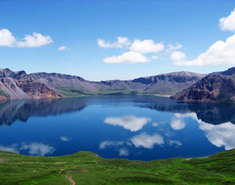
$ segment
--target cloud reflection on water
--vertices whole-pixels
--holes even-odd
[[[129,155],[129,151],[125,148],[120,148],[119,151],[119,156],[128,156]]]
[[[147,117],[138,117],[134,116],[130,115],[132,116],[113,117],[107,117],[104,121],[104,123],[110,124],[116,126],[116,125],[121,126],[126,129],[130,130],[131,132],[135,132],[142,129],[144,125],[146,125],[149,121],[150,123],[152,119]]]
[[[12,145],[10,146],[6,146],[0,145],[0,151],[4,151],[8,152],[19,153],[19,151],[15,148],[14,144],[12,147]]]
[[[183,118],[190,117],[198,122],[199,126],[200,129],[204,131],[206,136],[210,142],[214,145],[218,147],[220,147],[224,146],[226,150],[232,149],[235,148],[235,125],[230,122],[223,123],[218,125],[209,124],[199,119],[198,118],[196,113],[189,113],[185,114],[182,114],[181,117]]]
[[[104,141],[100,143],[100,149],[106,149],[104,148],[114,146],[115,147],[116,145],[116,147],[124,144],[124,142],[122,141],[116,141],[118,142],[110,141]]]
[[[134,137],[130,139],[135,146],[135,147],[140,148],[138,147],[143,147],[148,149],[152,149],[155,144],[162,145],[164,144],[164,138],[160,135],[156,134],[152,135],[149,135],[144,132],[140,134],[135,136]]]
[[[220,147],[224,146],[226,150],[232,149],[235,148],[235,125],[230,122],[225,123],[218,125],[214,125],[208,124],[204,122],[201,122],[199,128],[204,131],[206,132],[206,136],[212,144],[218,147]]]
[[[65,142],[66,142],[72,139],[64,136],[61,136],[60,139]]]
[[[28,154],[33,155],[44,156],[48,154],[53,154],[55,151],[56,150],[55,147],[51,146],[46,144],[33,142],[34,143],[27,143],[15,144],[8,146],[6,146],[0,145],[0,149],[1,151],[5,151],[17,153],[21,153],[23,151],[27,151]]]
[[[23,143],[20,149],[21,150],[28,150],[28,153],[31,155],[36,155],[43,156],[47,154],[51,154],[54,153],[55,149],[55,148],[49,145],[47,145],[42,143],[38,143],[32,142],[34,143],[26,144],[28,143]]]

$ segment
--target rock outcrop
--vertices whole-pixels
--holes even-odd
[[[63,98],[60,94],[46,86],[46,85],[35,80],[28,75],[27,75],[25,71],[22,71],[14,72],[7,68],[5,69],[0,69],[0,95],[1,95],[0,99],[28,99],[35,98],[33,99],[44,98]]]
[[[187,88],[173,96],[171,98],[175,99],[180,102],[193,102],[193,103],[197,102],[218,103],[225,103],[234,102],[235,100],[235,81],[233,80],[233,76],[235,73],[235,68],[231,68],[228,70],[223,72],[215,73],[209,75],[205,77],[200,80],[194,85],[190,86],[192,87]]]

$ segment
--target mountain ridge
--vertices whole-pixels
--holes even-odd
[[[182,90],[186,87],[189,87],[206,75],[197,73],[187,72],[183,71],[156,75],[147,77],[142,77],[131,80],[116,80],[98,81],[100,82],[93,81],[89,81],[79,76],[62,74],[58,73],[47,73],[43,72],[27,74],[24,70],[20,71],[14,72],[7,68],[3,69],[0,69],[0,99],[28,99],[32,98],[36,99],[41,98],[52,98],[73,97],[85,95],[94,95],[117,94],[165,94],[172,95]]]

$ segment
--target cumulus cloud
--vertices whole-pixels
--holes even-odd
[[[164,144],[164,140],[162,136],[157,134],[152,135],[152,136],[145,133],[142,133],[130,139],[131,141],[137,148],[142,147],[149,149],[152,149],[155,144],[161,145]]]
[[[203,53],[200,54],[196,59],[190,60],[186,60],[186,54],[180,51],[175,51],[171,54],[170,58],[174,65],[194,66],[213,65],[235,65],[235,59],[234,61],[235,55],[235,35],[229,37],[224,41],[220,40],[211,45],[207,51]],[[235,8],[228,17],[222,17],[219,21],[219,25],[221,30],[224,30],[235,31]],[[170,46],[170,48],[174,47]],[[180,46],[176,46],[179,47],[180,50]]]
[[[106,43],[104,39],[97,39],[98,43],[99,48],[100,47],[107,48],[123,48],[124,46],[128,47],[127,46],[131,44],[131,43],[127,37],[123,37],[119,36],[121,37],[117,37],[117,41],[113,43],[107,42]]]
[[[219,25],[221,30],[224,30],[235,31],[235,8],[228,17],[222,17],[219,21]]]
[[[51,154],[54,153],[55,149],[55,148],[49,145],[44,144],[40,143],[34,143],[36,142],[28,144],[27,143],[23,143],[20,149],[21,150],[28,150],[28,153],[31,155],[36,155],[43,156],[47,154]]]
[[[127,116],[122,116],[124,117],[107,117],[104,121],[104,123],[110,124],[116,126],[116,125],[121,126],[126,129],[131,130],[129,131],[135,132],[142,129],[144,125],[145,125],[152,120],[150,119],[152,118],[144,117]]]
[[[50,36],[43,36],[42,34],[34,32],[33,35],[34,36],[28,35],[27,35],[21,40],[23,41],[17,41],[13,35],[10,31],[6,29],[2,29],[1,31],[0,29],[0,46],[15,47],[38,47],[52,43],[53,41]]]
[[[15,37],[14,37],[10,31],[6,29],[2,29],[1,31],[0,29],[0,46],[14,47],[13,46],[15,45],[16,41]]]
[[[18,46],[19,47],[38,47],[52,43],[53,41],[50,36],[43,36],[42,34],[34,32],[33,35],[34,36],[28,35],[26,35],[25,38],[21,39],[24,41],[20,41],[16,43]]]
[[[195,66],[212,65],[223,65],[230,64],[234,65],[235,63],[235,59],[234,61],[235,55],[235,35],[228,37],[225,42],[221,40],[213,44],[206,52],[199,55],[198,58],[190,61],[186,60],[186,56],[183,52],[179,51],[176,51],[171,54],[170,58],[174,65],[181,65],[190,66],[197,65]]]
[[[144,54],[147,53],[152,53],[150,52],[157,53],[164,50],[164,45],[163,43],[159,43],[155,44],[153,40],[144,40],[142,41],[138,39],[134,41],[130,47],[130,50],[133,51]]]
[[[141,63],[149,62],[152,60],[148,59],[147,58],[147,57],[142,55],[141,53],[130,51],[131,52],[126,52],[119,56],[108,57],[103,59],[104,62],[107,63],[122,63],[126,64]]]
[[[69,50],[69,48],[65,46],[62,46],[58,48],[58,51]]]

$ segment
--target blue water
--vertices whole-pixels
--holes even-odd
[[[91,151],[105,158],[124,158],[134,160],[142,160],[146,161],[151,160],[175,157],[204,157],[218,152],[235,148],[235,109],[233,105],[228,106],[207,104],[181,104],[172,99],[153,96],[100,96],[98,97],[93,97],[44,100],[16,100],[0,104],[0,150],[9,151],[26,155],[57,156],[72,154],[81,151]]]

